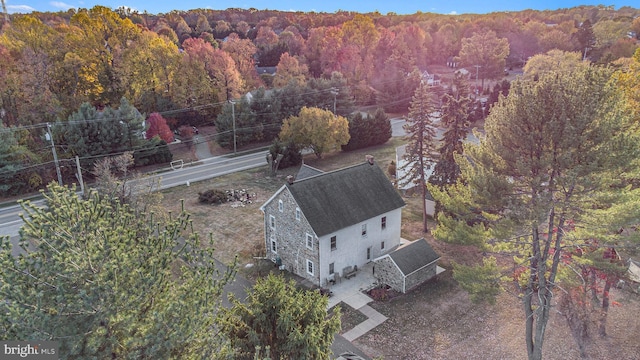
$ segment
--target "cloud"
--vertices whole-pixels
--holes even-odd
[[[27,5],[7,5],[7,12],[10,13],[29,13],[37,10]]]
[[[70,8],[75,8],[75,6],[70,5],[63,2],[57,1],[51,1],[49,4],[54,7],[57,8],[65,10],[72,9]]]
[[[454,10],[450,12],[449,11],[448,15],[458,15],[457,11]]]

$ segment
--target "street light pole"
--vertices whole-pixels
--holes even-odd
[[[50,140],[51,145],[57,174],[59,185],[63,185],[62,177],[60,169],[55,146],[53,138],[51,131],[51,127],[50,123],[47,123],[47,132],[45,136],[49,140]]]
[[[236,139],[236,131],[235,112],[235,102],[231,100],[228,101],[232,104],[232,118],[233,138],[233,151],[235,154],[237,150]]]

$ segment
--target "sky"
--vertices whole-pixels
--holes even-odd
[[[398,14],[412,14],[420,11],[424,13],[455,14],[465,14],[470,13],[481,14],[500,11],[516,11],[528,9],[543,10],[553,10],[573,7],[581,5],[596,5],[603,4],[602,0],[470,0],[436,1],[411,0],[260,0],[197,1],[193,0],[170,1],[150,0],[69,0],[52,1],[47,0],[5,0],[8,13],[50,12],[65,11],[71,8],[91,8],[96,5],[106,6],[115,9],[124,6],[141,12],[145,11],[152,14],[167,13],[173,10],[186,10],[202,8],[221,10],[232,8],[271,10],[333,13],[340,10],[364,13],[377,11],[384,15],[390,12]],[[617,9],[623,6],[640,8],[640,0],[617,0],[612,3],[608,2],[603,5],[612,5]]]

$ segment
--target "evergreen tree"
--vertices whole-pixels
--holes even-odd
[[[34,162],[39,160],[39,157],[23,144],[19,143],[16,129],[12,127],[5,127],[0,120],[0,194],[5,195],[14,195],[26,190],[31,190],[31,188],[36,188],[41,185],[41,181],[34,181],[41,178],[33,169],[28,172],[24,172],[24,167]],[[23,179],[29,179],[24,182]]]
[[[336,310],[330,317],[327,313],[327,298],[316,291],[296,289],[294,280],[286,280],[279,276],[270,275],[263,279],[259,279],[249,293],[246,304],[235,300],[233,307],[227,314],[223,327],[225,333],[229,337],[237,359],[253,359],[257,348],[269,348],[271,359],[328,359],[331,355],[331,346],[335,335],[340,329],[340,311]]]
[[[0,340],[49,340],[59,342],[60,357],[68,359],[109,358],[162,359],[177,358],[212,358],[224,349],[224,341],[212,330],[218,326],[223,286],[232,279],[234,266],[225,273],[217,272],[212,249],[203,247],[197,234],[193,230],[186,212],[165,216],[136,213],[128,206],[91,192],[87,199],[80,199],[75,191],[52,183],[45,195],[46,206],[40,207],[27,202],[23,206],[26,214],[20,236],[24,254],[17,257],[11,255],[11,243],[7,237],[0,240],[0,296]]]
[[[389,117],[382,108],[379,108],[374,112],[373,117],[369,117],[371,124],[371,128],[373,133],[372,140],[370,145],[378,145],[386,143],[392,136],[392,129]]]
[[[350,151],[376,145],[383,144],[391,138],[391,125],[388,117],[382,109],[378,109],[373,116],[367,114],[364,117],[361,112],[357,112],[349,121],[349,129],[350,139],[348,143],[342,146],[342,151]]]
[[[260,124],[262,128],[263,141],[270,141],[277,137],[284,119],[278,117],[279,109],[280,105],[279,101],[272,96],[267,94],[265,88],[261,88],[252,93],[252,98],[250,104],[250,108],[256,119],[256,123]]]
[[[230,149],[234,149],[234,121],[235,123],[235,144],[236,148],[241,146],[263,140],[263,135],[264,126],[256,120],[256,116],[245,96],[239,101],[237,101],[233,104],[229,103],[225,104],[222,111],[215,120],[215,124],[217,129],[216,140],[220,146]]]
[[[406,164],[403,166],[407,174],[398,180],[400,184],[414,183],[419,187],[423,205],[423,232],[428,232],[427,221],[426,204],[424,200],[427,192],[426,183],[427,180],[425,172],[433,163],[433,155],[435,151],[435,131],[432,120],[436,113],[437,109],[437,99],[435,95],[427,84],[423,83],[416,90],[411,102],[407,122],[404,127],[407,134],[408,145],[406,145],[405,158]]]
[[[546,328],[564,265],[570,261],[566,251],[587,246],[590,239],[606,226],[589,218],[589,212],[610,207],[617,202],[627,202],[627,197],[606,195],[616,189],[628,189],[622,179],[637,173],[638,132],[624,105],[624,98],[611,83],[611,70],[586,66],[569,72],[542,75],[537,81],[519,80],[513,83],[508,97],[500,99],[485,123],[486,136],[480,143],[465,145],[465,157],[457,157],[461,170],[461,181],[441,191],[433,190],[433,195],[448,211],[438,214],[438,226],[433,236],[442,240],[477,244],[494,252],[505,252],[514,258],[513,274],[509,277],[519,291],[525,314],[525,341],[529,359],[541,359]],[[483,278],[472,279],[466,276],[466,281],[496,281],[483,271]],[[572,236],[573,229],[583,229],[581,236]],[[476,290],[488,289],[477,285]]]
[[[460,171],[459,167],[455,161],[455,154],[463,154],[463,143],[467,136],[470,130],[469,113],[469,107],[471,103],[468,91],[468,85],[467,80],[457,75],[455,90],[453,94],[445,94],[443,101],[443,105],[441,111],[441,121],[446,128],[440,145],[438,151],[440,154],[438,161],[435,165],[433,174],[429,180],[430,183],[440,186],[455,183],[459,176]]]
[[[578,28],[578,30],[575,35],[575,37],[583,53],[583,60],[586,60],[587,58],[588,51],[591,50],[596,43],[596,38],[594,34],[591,21],[587,18]]]
[[[267,156],[267,162],[271,164],[272,168],[272,173],[274,176],[278,169],[283,169],[288,167],[301,165],[302,159],[302,155],[300,149],[295,143],[289,142],[285,143],[276,138],[273,141],[269,149]],[[277,159],[277,163],[273,163],[273,159]]]

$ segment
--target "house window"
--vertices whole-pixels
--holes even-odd
[[[383,240],[381,243],[381,249],[384,250],[385,246],[385,244]]]
[[[271,250],[273,253],[277,253],[277,242],[275,238],[271,238]]]
[[[283,212],[284,206],[283,201],[281,200],[279,200],[278,204],[278,208],[280,212]]]
[[[306,234],[306,247],[313,250],[313,236],[309,234]]]
[[[371,259],[371,247],[369,247],[367,248],[367,252],[366,256],[367,255],[366,259],[369,260]]]
[[[362,224],[361,230],[361,234],[363,237],[367,235],[367,224]]]
[[[386,229],[386,220],[387,220],[386,216],[385,216],[381,218],[381,229],[384,230]]]
[[[337,238],[336,236],[332,236],[330,240],[331,250],[333,251],[337,249]]]
[[[334,273],[334,263],[330,263],[329,266],[329,275],[335,274]]]
[[[314,275],[314,263],[311,261],[307,259],[306,261],[307,265],[307,273],[311,275]]]
[[[298,219],[298,222],[301,218],[301,213],[300,208],[296,208],[295,217],[297,221]]]
[[[275,230],[276,226],[276,221],[275,216],[271,215],[270,214],[269,221],[269,225],[271,229]]]

